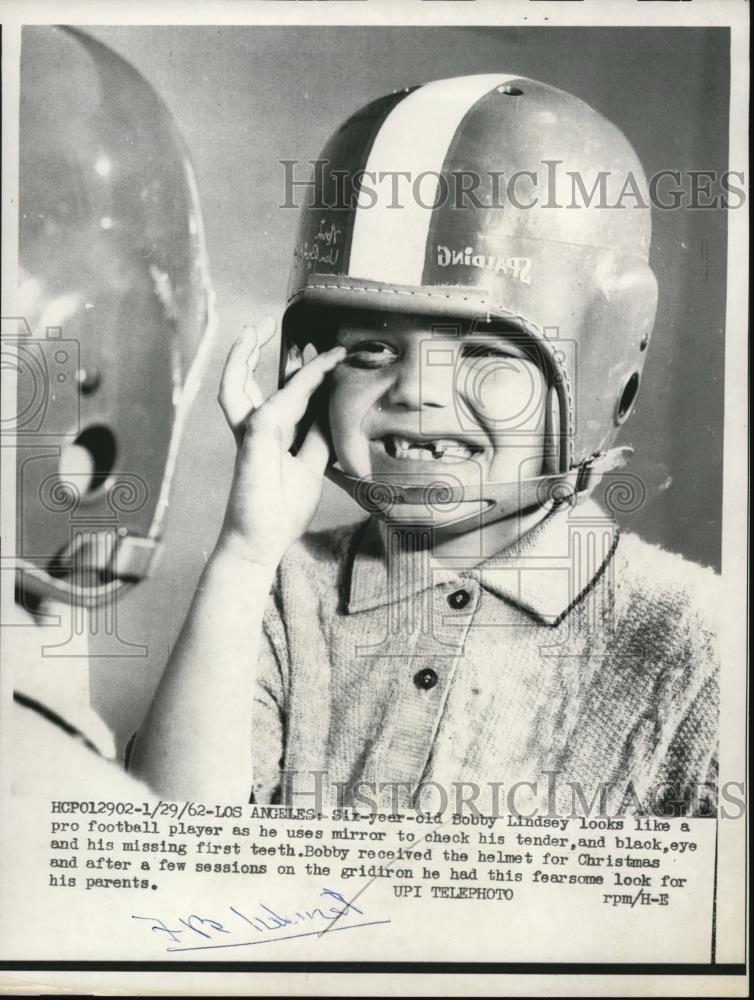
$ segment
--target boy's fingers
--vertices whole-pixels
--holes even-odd
[[[246,405],[245,411],[241,419],[243,420],[247,419],[249,415],[263,405],[265,401],[264,395],[258,383],[252,377],[247,377],[243,388]]]
[[[264,398],[252,375],[260,358],[260,347],[269,341],[275,333],[276,325],[273,317],[267,316],[257,327],[251,326],[245,327],[242,333],[229,350],[221,378],[218,399],[226,419],[234,432],[255,409],[262,405]]]
[[[246,371],[245,366],[239,371],[233,369],[226,366],[222,379],[218,395],[218,401],[228,424],[234,430],[245,418],[250,402],[247,398],[244,389],[246,381]]]
[[[258,331],[255,326],[246,326],[231,346],[226,359],[223,375],[226,370],[231,369],[235,366],[246,365],[248,357],[253,351],[257,349],[259,341]]]
[[[233,344],[227,355],[220,381],[218,400],[228,423],[233,429],[244,417],[244,411],[248,406],[248,401],[245,397],[244,387],[248,377],[248,357],[255,351],[257,343],[256,330],[252,327],[247,327]]]
[[[277,325],[274,317],[268,314],[263,317],[257,328],[258,344],[260,348],[266,345],[272,339],[275,334]]]
[[[345,348],[338,347],[318,355],[296,372],[281,390],[276,393],[274,398],[270,401],[279,412],[282,419],[287,423],[296,424],[304,415],[312,395],[321,384],[327,374],[336,367],[346,354]]]
[[[242,329],[241,333],[231,349],[232,351],[237,347],[243,349],[244,343],[249,347],[253,347],[255,342],[257,348],[262,348],[271,340],[275,333],[277,325],[274,317],[268,314],[263,317],[258,323],[254,324],[245,325]]]
[[[248,426],[254,432],[265,432],[274,431],[282,448],[289,449],[294,440],[297,426],[305,415],[313,394],[322,383],[328,372],[338,364],[345,354],[345,348],[339,347],[315,357],[295,373],[282,389],[278,390],[267,402],[252,415]]]

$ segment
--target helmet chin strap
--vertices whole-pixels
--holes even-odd
[[[509,482],[487,482],[480,485],[452,484],[453,474],[433,473],[428,471],[426,485],[408,485],[391,478],[389,474],[369,479],[350,476],[334,466],[329,466],[326,472],[327,478],[344,490],[367,512],[385,520],[393,520],[395,524],[425,524],[440,516],[438,523],[446,533],[458,534],[481,527],[536,507],[578,504],[589,496],[603,474],[626,466],[633,453],[633,448],[624,446],[596,453],[576,467],[568,471]],[[399,508],[405,505],[423,508],[422,512],[409,518],[402,517]],[[472,504],[474,509],[468,512],[461,505]]]
[[[158,538],[141,537],[122,530],[116,531],[89,532],[79,535],[64,554],[66,573],[58,576],[23,559],[17,559],[17,584],[20,590],[37,598],[90,607],[94,607],[113,601],[114,597],[147,577],[160,545]]]

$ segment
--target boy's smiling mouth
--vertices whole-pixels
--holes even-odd
[[[382,448],[388,457],[402,461],[438,461],[446,463],[454,463],[463,462],[481,453],[484,448],[450,437],[439,437],[435,438],[410,436],[403,434],[388,434],[374,440],[373,444]]]

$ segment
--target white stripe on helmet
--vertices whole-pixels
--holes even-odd
[[[371,207],[365,206],[356,208],[348,274],[352,277],[405,285],[421,284],[427,238],[439,181],[430,173],[439,174],[459,125],[471,107],[494,88],[523,78],[519,75],[480,74],[441,80],[424,85],[399,102],[386,118],[375,138],[365,169],[369,175],[365,181],[376,191],[377,203]],[[427,174],[420,186],[420,201],[413,197],[412,184],[421,174]],[[408,173],[409,179],[392,180],[399,173]],[[398,198],[393,197],[393,183],[397,185]],[[389,208],[390,204],[400,204],[400,208]]]

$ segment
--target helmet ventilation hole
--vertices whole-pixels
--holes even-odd
[[[509,96],[522,96],[523,92],[520,88],[510,85],[504,85],[497,88],[497,92],[504,95]]]
[[[628,380],[624,388],[619,401],[616,413],[616,423],[621,424],[626,420],[633,406],[639,387],[639,372],[634,372]]]
[[[645,334],[642,338],[639,347],[640,351],[646,350],[649,340],[649,335]]]
[[[105,425],[93,425],[80,433],[73,442],[64,447],[59,459],[58,474],[61,480],[67,480],[75,486],[79,495],[83,499],[91,496],[104,484],[114,467],[117,449],[114,434]]]

